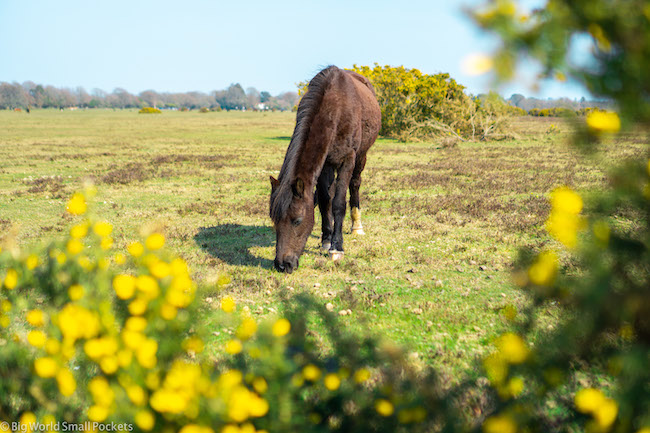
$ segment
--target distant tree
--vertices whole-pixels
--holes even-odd
[[[138,95],[140,99],[146,106],[152,107],[156,107],[160,104],[161,99],[157,92],[153,90],[147,90],[142,92]]]
[[[75,89],[76,103],[76,105],[82,107],[88,107],[89,104],[92,99],[92,98],[88,92],[82,87],[80,86]]]
[[[272,98],[272,96],[269,92],[265,91],[262,91],[260,94],[260,102],[263,103],[267,102],[268,101]]]
[[[247,105],[247,106],[251,108],[255,108],[261,101],[261,95],[259,91],[255,88],[254,87],[250,87],[246,89]]]
[[[248,101],[244,90],[240,84],[236,83],[237,84],[232,84],[227,88],[223,94],[219,94],[217,101],[221,106],[222,108],[229,109],[241,109],[246,106]]]
[[[27,107],[27,94],[24,90],[22,86],[17,83],[8,83],[4,82],[0,84],[0,107],[6,109],[10,108]]]

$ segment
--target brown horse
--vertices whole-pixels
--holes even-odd
[[[298,107],[296,124],[278,179],[271,177],[270,216],[274,223],[276,232],[276,255],[274,263],[277,270],[290,273],[298,267],[298,260],[303,251],[314,224],[314,208],[316,199],[322,216],[322,247],[335,257],[343,254],[343,222],[346,210],[346,192],[349,187],[353,234],[363,234],[359,206],[359,188],[368,150],[376,140],[381,123],[381,112],[372,86],[368,79],[356,73],[330,66],[317,74],[309,83],[308,91],[303,97]]]

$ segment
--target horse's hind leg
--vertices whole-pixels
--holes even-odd
[[[332,194],[331,188],[334,181],[334,167],[328,164],[325,164],[318,179],[317,184],[316,193],[319,207],[322,219],[322,249],[329,250],[331,246],[333,229]]]
[[[361,175],[366,163],[366,154],[358,155],[351,179],[349,188],[350,194],[350,204],[352,224],[351,232],[355,235],[364,235],[365,233],[362,226],[361,221],[360,203],[359,190],[361,182]]]
[[[337,177],[334,197],[332,203],[332,208],[334,219],[334,229],[332,237],[332,244],[330,249],[330,253],[336,252],[343,253],[343,236],[342,231],[343,221],[345,217],[346,209],[346,198],[347,192],[353,172],[355,156],[354,152],[350,151],[337,171]]]

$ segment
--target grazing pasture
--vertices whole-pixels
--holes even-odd
[[[452,382],[473,371],[475,357],[490,352],[492,339],[513,325],[503,316],[504,308],[511,305],[521,310],[528,297],[511,282],[512,264],[520,247],[537,248],[551,242],[543,227],[549,208],[546,197],[554,187],[567,184],[579,190],[598,189],[606,184],[606,167],[646,153],[633,137],[619,139],[598,156],[581,156],[567,144],[571,126],[557,119],[523,117],[513,121],[511,140],[442,146],[435,143],[401,143],[380,138],[370,151],[360,187],[365,237],[350,236],[349,209],[345,224],[345,259],[335,263],[319,250],[319,214],[297,271],[289,275],[274,271],[275,237],[268,214],[269,174],[277,177],[294,126],[295,113],[222,112],[218,113],[176,112],[148,115],[130,111],[94,110],[70,112],[36,110],[29,114],[0,110],[0,237],[29,246],[57,238],[73,224],[73,218],[63,211],[68,197],[89,179],[99,190],[93,211],[114,225],[115,248],[121,250],[142,231],[162,229],[172,250],[188,260],[206,305],[198,321],[209,327],[219,299],[227,293],[252,313],[264,316],[281,311],[285,299],[303,291],[314,295],[352,329],[368,330],[405,346],[415,362],[437,366]],[[557,310],[549,304],[540,329],[552,328],[559,320]],[[233,279],[224,292],[215,291],[217,279],[225,273]],[[215,329],[213,347],[224,339],[229,330]],[[319,343],[319,326],[316,322],[312,338]]]

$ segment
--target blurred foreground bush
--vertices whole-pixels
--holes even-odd
[[[509,338],[511,351],[502,350],[484,360],[484,367],[494,389],[497,403],[482,427],[484,432],[524,431],[650,432],[650,162],[647,157],[611,169],[609,188],[605,192],[587,194],[588,200],[566,186],[551,192],[552,209],[545,227],[557,243],[536,254],[523,251],[516,281],[536,299],[522,326],[521,335],[525,336],[536,326],[536,318],[549,302],[560,303],[568,313],[561,325],[536,340],[534,349],[521,337]],[[646,0],[549,0],[545,7],[529,14],[521,12],[516,3],[508,0],[494,0],[473,14],[479,25],[498,34],[503,44],[492,60],[498,77],[505,82],[515,75],[518,58],[535,58],[542,64],[544,77],[568,78],[581,82],[594,96],[613,100],[619,113],[598,110],[585,111],[586,118],[576,119],[575,143],[591,153],[603,146],[612,145],[611,137],[628,126],[647,138],[650,119],[650,3]],[[572,62],[569,55],[571,44],[585,40],[591,43],[591,52],[579,63]],[[569,272],[563,257],[570,257],[574,269]]]
[[[306,298],[295,299],[283,318],[261,324],[245,312],[238,314],[234,300],[225,296],[216,314],[224,328],[236,330],[220,350],[225,360],[218,363],[205,354],[204,333],[208,332],[197,320],[196,286],[185,261],[166,252],[164,236],[153,232],[141,242],[132,242],[124,252],[113,249],[112,224],[87,216],[93,192],[92,188],[71,197],[66,211],[79,218],[65,239],[33,252],[23,251],[6,238],[0,256],[0,421],[21,422],[23,430],[30,430],[30,423],[115,423],[122,430],[180,432],[244,432],[335,431],[358,432],[428,431],[458,417],[440,415],[453,413],[450,402],[444,400],[434,374],[413,371],[396,348],[369,338],[347,334],[336,322],[335,316]],[[328,330],[330,351],[322,353],[307,338],[306,320],[320,314]],[[95,430],[106,429],[99,424],[92,424]],[[219,285],[229,281],[221,277]]]

